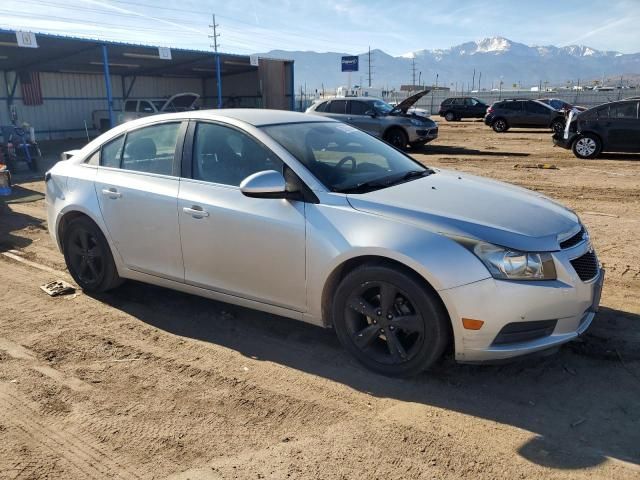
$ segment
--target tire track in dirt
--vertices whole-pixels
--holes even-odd
[[[139,479],[138,475],[128,471],[124,465],[117,461],[112,459],[113,455],[89,437],[52,422],[49,417],[46,421],[40,417],[37,406],[33,404],[8,385],[0,385],[0,417],[2,423],[18,433],[26,443],[34,443],[48,450],[81,475],[81,478],[96,479],[106,478]]]

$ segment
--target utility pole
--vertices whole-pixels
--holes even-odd
[[[478,89],[477,89],[479,93],[481,90],[481,81],[482,73],[480,70],[479,74]]]
[[[372,86],[372,66],[371,49],[369,45],[368,54],[368,87],[371,88]]]
[[[476,71],[474,67],[473,73],[472,86],[472,90],[476,89],[475,88],[475,77]]]
[[[220,35],[217,31],[218,24],[216,24],[215,15],[214,13],[212,16],[212,23],[210,27],[213,31],[213,35],[208,35],[213,41],[213,45],[209,45],[214,49],[215,54],[216,68],[217,97],[217,107],[218,109],[222,108],[222,95],[221,78],[220,57],[218,51],[219,44],[218,43],[218,38]]]
[[[412,90],[416,89],[415,88],[416,82],[416,72],[415,57],[413,57],[412,60]]]

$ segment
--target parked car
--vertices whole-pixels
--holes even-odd
[[[417,100],[430,91],[424,90],[404,100],[394,107],[380,99],[369,97],[343,97],[317,101],[307,109],[305,113],[332,118],[352,125],[370,134],[381,138],[399,149],[404,149],[408,146],[419,147],[437,138],[438,134],[438,124],[429,118],[407,112]]]
[[[116,124],[120,124],[131,120],[161,113],[179,112],[194,109],[200,96],[195,93],[191,93],[187,92],[174,95],[169,98],[159,99],[128,99],[124,101],[124,110],[114,110],[115,120]],[[95,129],[103,133],[111,128],[109,114],[109,110],[94,110],[92,114],[93,125]]]
[[[565,101],[559,99],[553,98],[540,98],[542,99],[537,99],[538,101],[546,104],[556,110],[560,110],[566,113],[570,112],[572,110],[584,111],[588,108],[581,106],[575,106]]]
[[[640,153],[640,135],[639,100],[623,100],[598,106],[576,115],[570,115],[567,127],[563,132],[557,132],[553,137],[554,144],[567,149],[571,149],[576,157],[584,159],[596,158],[601,152],[623,152]]]
[[[485,116],[488,105],[474,97],[452,97],[446,99],[440,104],[439,115],[449,121],[456,121],[465,118],[482,118]]]
[[[495,132],[505,132],[511,128],[525,127],[530,128],[548,128],[555,132],[560,132],[564,129],[565,123],[565,117],[563,112],[555,109],[546,104],[536,100],[520,99],[509,99],[496,102],[488,109],[484,118],[485,124],[492,127]]]
[[[557,347],[587,330],[597,310],[604,276],[586,230],[575,213],[536,192],[459,172],[428,168],[384,142],[356,128],[325,117],[273,110],[234,109],[159,115],[118,126],[86,145],[69,160],[59,162],[45,175],[47,216],[50,234],[63,253],[71,276],[85,292],[103,292],[132,279],[265,311],[334,329],[345,348],[368,368],[387,375],[411,375],[431,366],[449,346],[459,362],[505,359]]]

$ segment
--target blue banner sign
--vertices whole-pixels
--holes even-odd
[[[357,72],[359,65],[359,56],[343,56],[341,59],[342,72]]]

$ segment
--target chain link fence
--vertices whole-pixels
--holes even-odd
[[[590,108],[597,105],[626,98],[640,96],[640,88],[634,89],[617,89],[610,91],[599,91],[585,90],[581,91],[565,90],[550,92],[545,92],[525,90],[483,91],[475,93],[440,90],[433,91],[420,99],[415,106],[426,110],[437,115],[441,103],[447,98],[455,96],[471,96],[480,100],[489,105],[500,100],[512,98],[534,99],[541,98],[556,98],[572,104]],[[313,102],[315,98],[310,96],[298,95],[296,99],[296,110],[305,111]],[[385,100],[389,102],[398,102],[409,96],[402,91],[402,95],[397,93]],[[331,98],[328,94],[325,98]]]

